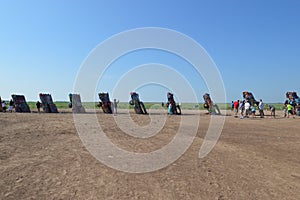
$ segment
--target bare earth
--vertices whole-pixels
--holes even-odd
[[[118,146],[123,149],[134,152],[150,152],[161,148],[170,142],[175,135],[180,124],[181,117],[190,118],[197,115],[201,118],[197,134],[190,148],[176,161],[165,168],[149,173],[136,174],[122,172],[108,167],[93,157],[87,150],[81,141],[75,128],[72,113],[47,114],[0,113],[0,199],[156,199],[265,199],[300,199],[300,118],[292,119],[282,118],[280,112],[277,119],[266,118],[262,119],[241,119],[227,116],[221,137],[212,152],[202,159],[198,157],[200,147],[206,134],[211,117],[202,111],[182,111],[187,115],[179,116],[168,116],[164,127],[156,136],[145,139],[135,138],[123,133],[116,124],[112,115],[108,115],[98,112],[97,116],[102,128],[110,139]],[[150,117],[132,114],[131,116],[138,125],[144,126],[150,123]],[[122,109],[116,118],[120,118],[126,114]]]

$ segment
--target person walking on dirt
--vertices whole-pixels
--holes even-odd
[[[293,106],[290,104],[288,104],[287,107],[287,117],[288,119],[290,115],[294,116],[292,117],[295,118],[294,115]]]
[[[168,113],[169,115],[173,115],[172,106],[172,104],[170,102],[168,105]]]
[[[245,115],[247,118],[250,113],[250,108],[251,106],[249,102],[247,100],[245,103]]]
[[[12,112],[13,111],[14,103],[12,99],[11,99],[9,103],[9,112]]]
[[[40,112],[41,104],[38,100],[36,104],[36,105],[38,112],[39,114]]]
[[[275,107],[272,105],[270,105],[268,106],[271,113],[271,118],[274,117],[275,119]]]
[[[119,99],[118,102],[115,98],[114,100],[113,105],[113,111],[114,115],[117,115],[117,106],[119,102]]]
[[[286,100],[283,106],[284,116],[285,117],[287,117],[287,105],[290,103],[288,102],[290,101]]]
[[[234,102],[234,116],[237,117],[239,108],[239,100],[238,100]]]
[[[255,106],[251,106],[252,119],[253,118],[255,118],[256,111],[256,107]]]
[[[6,102],[4,101],[2,101],[2,106],[3,112],[6,112],[6,108],[7,110],[6,106]]]
[[[258,106],[259,108],[260,118],[264,118],[264,102],[262,100],[261,98]]]
[[[244,109],[245,101],[241,101],[239,108],[241,116],[242,118],[244,115],[244,111],[245,107]]]

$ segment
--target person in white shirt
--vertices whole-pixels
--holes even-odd
[[[260,118],[264,118],[264,104],[262,100],[263,99],[260,99],[259,106],[259,108]]]
[[[245,107],[244,105],[245,109],[245,114],[247,117],[250,113],[250,108],[251,106],[249,102],[247,100],[245,103]]]
[[[3,112],[6,112],[6,108],[7,110],[6,106],[6,102],[4,101],[2,101],[2,106]]]

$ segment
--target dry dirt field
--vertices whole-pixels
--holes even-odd
[[[0,199],[156,199],[179,199],[260,199],[300,199],[300,118],[292,119],[281,118],[273,119],[268,118],[260,119],[239,119],[228,115],[221,136],[216,146],[205,158],[199,159],[198,155],[211,118],[202,111],[182,111],[187,115],[177,116],[168,116],[164,128],[156,136],[146,139],[139,139],[124,134],[117,126],[112,115],[108,115],[98,112],[97,116],[102,128],[110,139],[120,147],[129,151],[138,152],[149,152],[161,148],[172,140],[178,128],[181,117],[193,117],[193,115],[200,115],[199,128],[191,146],[177,161],[162,169],[148,173],[135,174],[118,171],[108,167],[93,157],[87,150],[81,141],[75,128],[72,113],[46,114],[33,113],[29,114],[15,113],[0,113]],[[133,120],[141,126],[150,123],[149,116],[132,115]],[[119,117],[125,114],[120,111]]]

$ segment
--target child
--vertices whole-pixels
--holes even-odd
[[[294,114],[293,110],[293,106],[291,104],[287,104],[287,108],[288,116],[289,119],[290,113],[293,117],[294,118],[293,114]]]
[[[253,106],[251,108],[252,117],[255,118],[256,108],[257,107]]]

